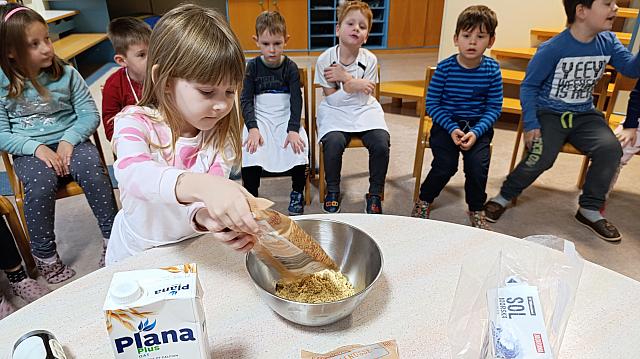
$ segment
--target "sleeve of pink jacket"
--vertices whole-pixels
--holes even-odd
[[[143,114],[125,110],[116,117],[112,143],[114,151],[117,155],[117,160],[114,164],[114,172],[121,191],[142,201],[154,203],[173,204],[180,206],[185,206],[176,199],[175,189],[178,177],[187,171],[175,168],[167,164],[160,157],[160,152],[151,150],[152,144],[166,143],[171,137],[166,128],[153,123],[148,117]],[[197,202],[188,205],[190,209],[189,218],[193,219],[196,210],[205,206],[201,203]]]

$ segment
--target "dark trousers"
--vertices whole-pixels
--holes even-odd
[[[510,200],[516,197],[545,171],[551,168],[562,146],[567,142],[571,144],[591,158],[591,164],[587,172],[582,194],[579,199],[579,205],[585,209],[594,210],[599,210],[604,203],[607,191],[619,165],[622,154],[622,150],[620,144],[604,119],[602,113],[595,110],[584,113],[574,113],[570,116],[545,110],[540,110],[537,115],[541,126],[541,138],[535,142],[524,158],[507,178],[501,187],[501,194],[505,199]]]
[[[292,179],[292,190],[300,193],[304,193],[304,188],[306,184],[307,165],[297,165],[287,171],[280,174],[264,171],[262,167],[259,166],[241,167],[241,173],[243,185],[248,192],[257,197],[259,191],[261,177],[266,177],[276,175],[290,175]]]
[[[14,268],[21,264],[21,258],[17,249],[14,238],[7,225],[4,218],[0,218],[0,270],[9,270]]]
[[[493,136],[493,128],[489,130],[475,141],[477,142],[466,152],[455,145],[451,137],[445,129],[435,123],[431,129],[429,142],[433,155],[433,159],[429,173],[421,185],[419,198],[431,204],[444,188],[452,176],[457,172],[460,152],[463,156],[465,179],[465,198],[469,211],[481,211],[486,200],[486,187],[490,162],[490,146]]]
[[[24,209],[33,255],[39,258],[50,258],[56,254],[56,249],[54,229],[55,201],[55,195],[58,187],[72,181],[76,181],[82,188],[89,204],[97,220],[104,238],[109,238],[113,221],[117,212],[117,208],[109,176],[102,164],[96,147],[91,142],[87,141],[75,146],[71,157],[70,176],[58,177],[52,168],[48,168],[43,161],[34,156],[14,156],[14,165],[15,171],[25,188],[25,198]],[[49,147],[55,151],[58,144]]]
[[[362,140],[369,153],[369,194],[383,195],[384,191],[385,180],[389,162],[390,136],[387,130],[377,129],[357,133],[353,133],[334,131],[325,134],[321,140],[323,146],[324,166],[328,192],[340,192],[340,185],[342,162],[342,157],[347,144],[353,135],[359,136]]]

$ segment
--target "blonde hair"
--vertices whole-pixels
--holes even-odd
[[[154,81],[145,81],[142,98],[138,105],[153,107],[159,111],[161,118],[154,120],[166,122],[172,132],[171,148],[175,146],[183,121],[176,107],[173,95],[166,90],[173,79],[182,79],[202,84],[218,84],[226,83],[241,86],[244,75],[244,55],[238,40],[223,16],[216,11],[191,4],[184,4],[166,13],[158,22],[152,33],[149,44],[146,78]],[[233,153],[233,166],[238,167],[241,162],[241,153],[240,124],[235,101],[228,115],[218,121],[212,129],[203,132],[201,148],[212,144],[225,161],[230,159],[225,149],[230,148]],[[152,68],[157,64],[156,76],[152,76]]]
[[[33,86],[41,96],[47,97],[49,93],[46,88],[39,83],[33,74],[29,74],[25,66],[28,60],[28,48],[26,31],[27,27],[33,23],[38,22],[47,27],[46,21],[36,12],[30,9],[17,4],[7,4],[0,7],[0,66],[2,70],[9,79],[8,92],[8,98],[16,98],[22,95],[27,80],[31,82]],[[65,62],[54,54],[52,65],[42,70],[49,75],[52,80],[58,80],[64,73]],[[15,8],[25,8],[13,13],[7,20],[6,15]],[[13,54],[13,58],[9,58],[9,54]]]
[[[359,11],[367,18],[368,22],[368,30],[370,33],[372,26],[372,21],[373,15],[369,5],[365,2],[358,0],[351,1],[345,1],[340,4],[337,10],[338,25],[341,25],[344,19],[350,11],[355,10]]]

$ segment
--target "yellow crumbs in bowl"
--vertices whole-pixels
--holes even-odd
[[[326,269],[315,273],[306,275],[293,281],[279,280],[276,285],[276,295],[289,300],[306,303],[324,303],[337,301],[348,297],[355,294],[354,287],[342,273],[330,269]]]

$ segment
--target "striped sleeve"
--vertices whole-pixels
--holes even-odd
[[[433,122],[441,126],[450,134],[457,128],[460,128],[452,119],[452,114],[442,105],[442,98],[448,70],[449,66],[443,61],[437,67],[430,82],[427,94],[426,103],[426,113],[432,118]]]
[[[492,66],[492,71],[489,78],[489,86],[485,106],[485,110],[477,124],[470,130],[475,133],[478,138],[487,132],[494,124],[501,114],[503,101],[503,85],[501,73],[499,65],[496,62],[495,66]]]

